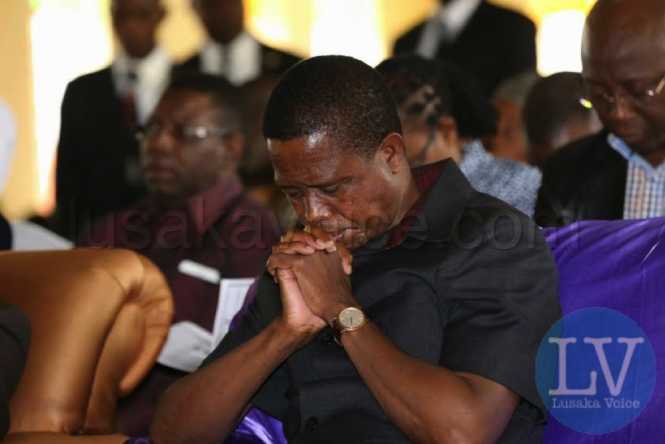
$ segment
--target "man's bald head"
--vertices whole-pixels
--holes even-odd
[[[598,0],[591,11],[587,20],[582,49],[582,55],[585,62],[594,59],[624,60],[643,56],[647,51],[662,51],[665,55],[665,0]],[[656,55],[651,52],[651,56]]]
[[[665,94],[661,82],[665,77],[665,0],[598,0],[587,19],[582,47],[583,74],[590,98],[606,128],[626,141],[631,148],[656,165],[665,159]]]

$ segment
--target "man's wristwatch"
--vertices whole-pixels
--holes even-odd
[[[364,326],[367,322],[367,318],[361,309],[354,307],[347,307],[340,312],[337,317],[332,319],[330,322],[330,326],[333,330],[335,341],[341,345],[341,335],[345,333],[357,330]]]

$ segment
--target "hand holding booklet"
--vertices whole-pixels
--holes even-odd
[[[189,321],[178,322],[171,327],[168,338],[158,359],[160,364],[186,372],[191,372],[197,369],[201,363],[217,346],[228,332],[233,318],[242,306],[247,292],[255,279],[221,279],[219,294],[213,329],[211,332]]]

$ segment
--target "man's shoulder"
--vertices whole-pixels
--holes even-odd
[[[523,14],[515,10],[500,6],[484,1],[479,8],[476,17],[481,20],[487,21],[491,21],[495,24],[503,26],[513,26],[522,28],[526,27],[535,29],[535,25],[533,21]]]
[[[85,89],[98,86],[102,84],[112,84],[112,79],[111,70],[110,66],[105,68],[92,72],[82,75],[76,78],[69,83],[69,89]]]
[[[397,39],[394,44],[393,54],[400,54],[414,52],[416,47],[418,43],[419,38],[424,28],[426,21],[421,21],[401,35]]]
[[[231,226],[235,229],[242,227],[242,230],[252,231],[257,230],[267,247],[271,247],[279,239],[280,231],[279,224],[275,215],[272,211],[259,203],[247,194],[242,192],[236,197],[237,201],[233,206],[220,214],[217,220],[214,224],[217,230]]]
[[[530,165],[509,159],[500,158],[494,157],[492,161],[496,174],[499,174],[509,182],[509,183],[526,186],[530,188],[539,186],[542,175],[539,169]]]
[[[181,75],[187,73],[200,71],[201,59],[201,52],[196,52],[181,62],[173,65],[172,69],[172,73],[174,76]]]
[[[543,171],[544,179],[549,182],[553,180],[569,182],[573,179],[585,179],[589,174],[601,172],[602,166],[610,162],[617,162],[622,163],[623,161],[620,155],[612,149],[607,140],[607,133],[602,131],[571,143],[563,147],[553,154],[545,163],[543,167]]]
[[[266,72],[271,73],[280,73],[287,70],[293,65],[299,62],[301,58],[292,53],[269,46],[263,43],[259,42],[261,50],[261,55],[262,59],[261,62],[264,73]]]

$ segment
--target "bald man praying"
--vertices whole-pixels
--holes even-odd
[[[543,170],[543,179],[536,210],[536,222],[542,226],[565,225],[575,221],[587,219],[639,219],[665,216],[665,3],[661,0],[599,0],[587,19],[582,47],[583,75],[586,88],[586,97],[596,110],[604,126],[601,132],[563,148],[546,163]]]

